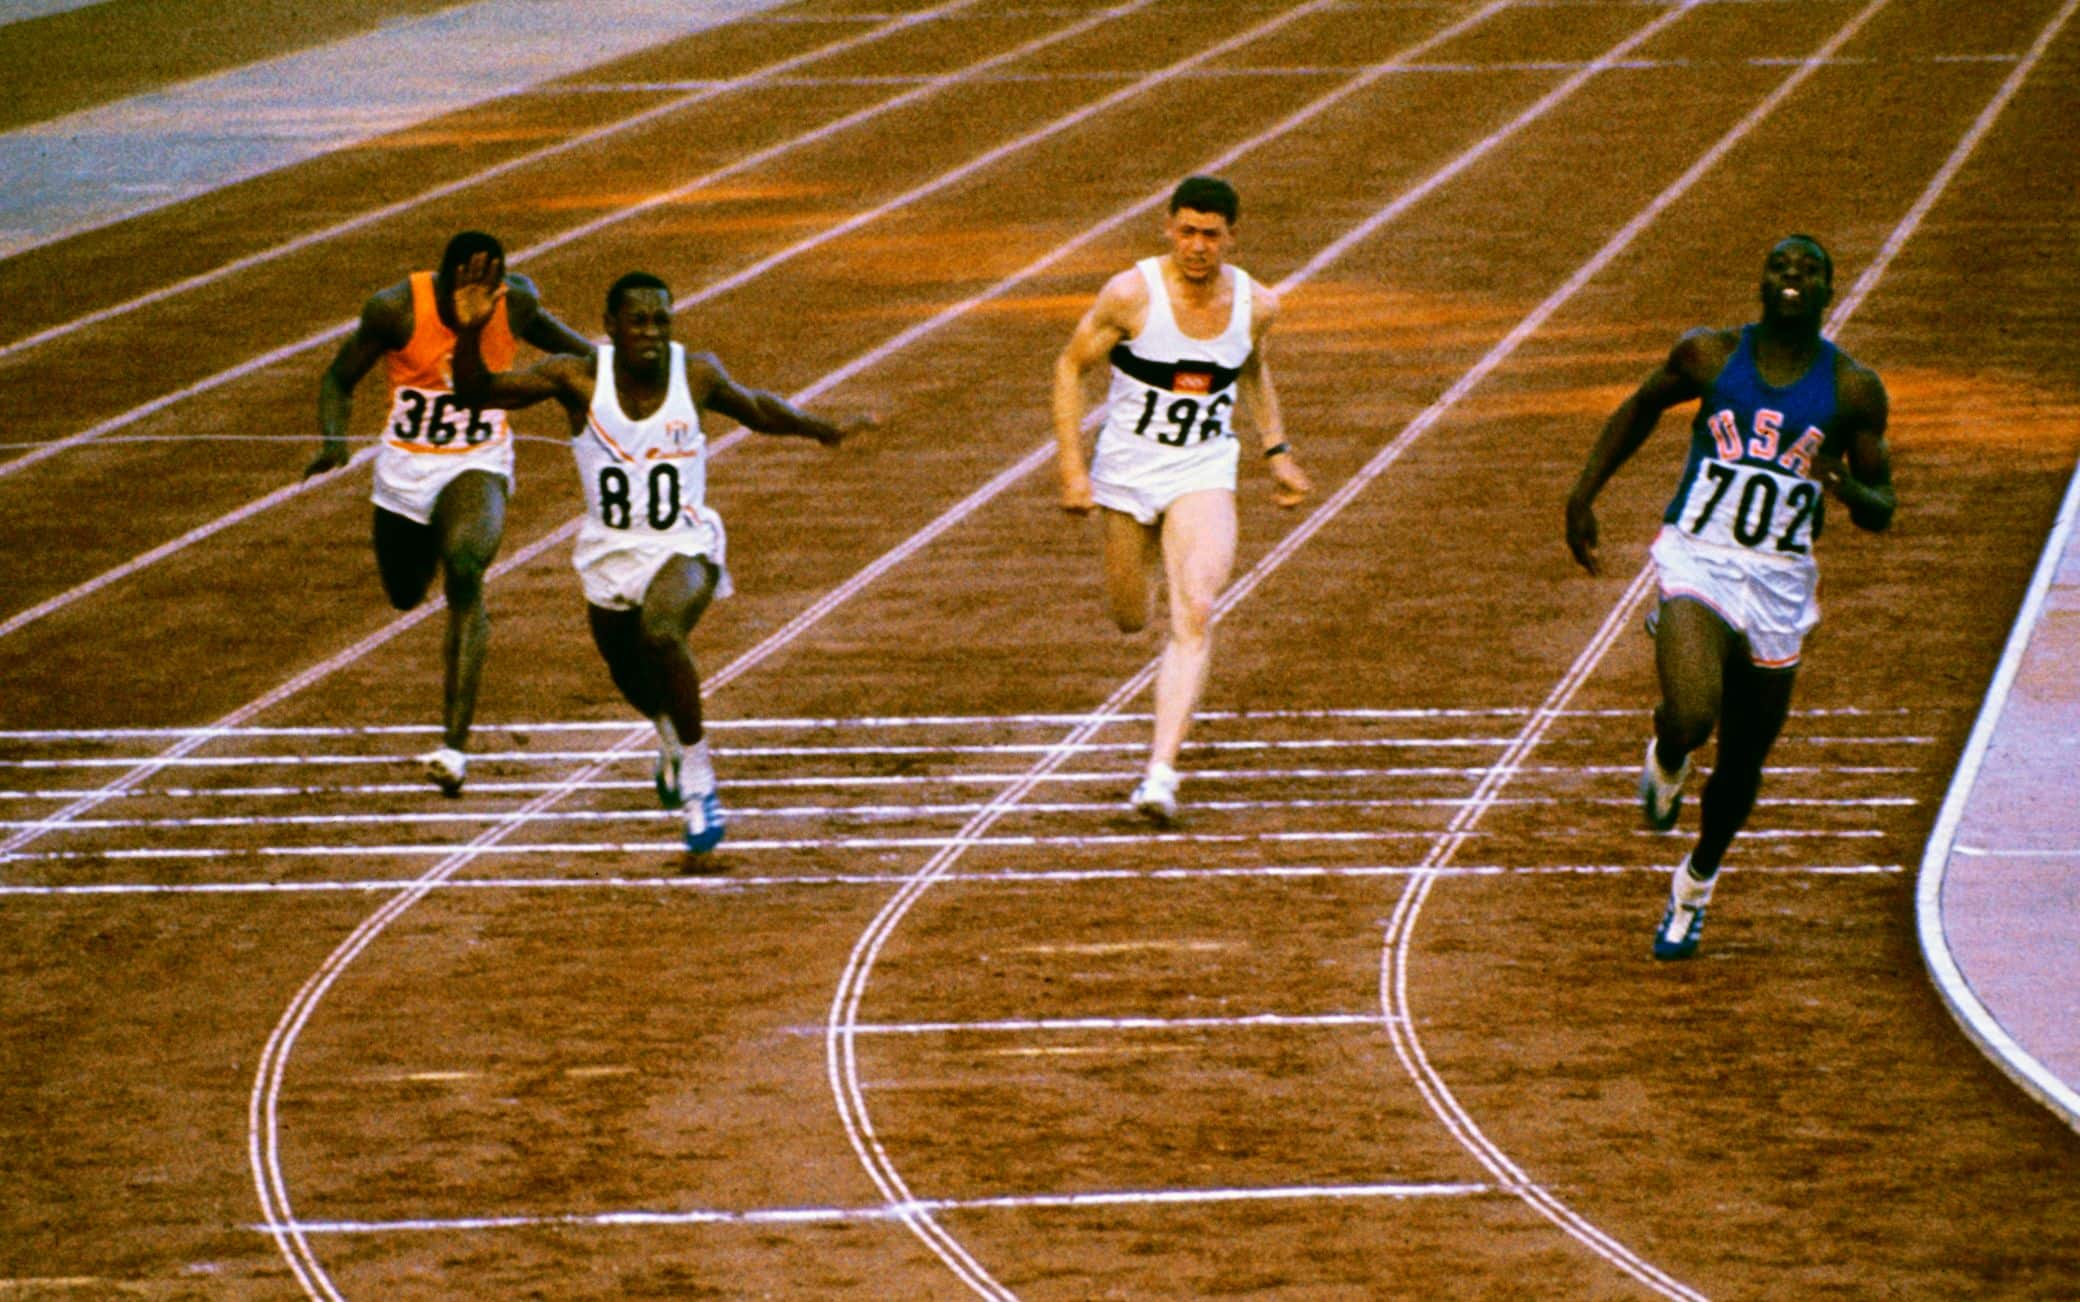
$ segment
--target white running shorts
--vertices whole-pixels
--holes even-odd
[[[1751,660],[1757,667],[1776,669],[1795,668],[1800,658],[1803,640],[1819,622],[1818,572],[1810,557],[1781,561],[1759,559],[1742,550],[1697,544],[1679,529],[1665,525],[1649,551],[1657,569],[1660,599],[1690,598],[1703,603],[1746,639]]]
[[[1130,435],[1100,435],[1091,468],[1093,499],[1097,505],[1128,514],[1144,525],[1154,525],[1175,501],[1189,493],[1214,489],[1236,490],[1239,443],[1233,436],[1217,439],[1190,449],[1172,448]]]
[[[721,571],[714,598],[730,597],[734,590],[726,562],[726,537],[720,517],[712,508],[696,508],[701,527],[659,534],[613,530],[589,518],[582,524],[572,556],[587,602],[612,611],[640,608],[650,583],[673,556],[706,556]]]
[[[376,506],[424,525],[431,523],[440,492],[464,472],[480,469],[503,477],[509,496],[514,487],[514,452],[510,439],[492,450],[452,454],[428,452],[406,452],[382,445],[375,460],[372,500]]]

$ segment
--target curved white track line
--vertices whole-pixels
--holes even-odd
[[[954,840],[911,877],[875,917],[850,956],[831,1007],[826,1051],[827,1073],[851,1142],[883,1193],[894,1201],[915,1202],[873,1128],[860,1080],[855,1028],[868,980],[878,956],[906,914],[935,882],[946,875],[962,853],[1090,736],[1154,678],[1158,662],[1151,662],[1116,690],[1092,716],[964,827]],[[1383,472],[1450,406],[1455,404],[1601,266],[1598,262],[1577,275],[1543,310],[1507,338],[1467,376],[1277,544],[1265,558],[1224,593],[1212,616],[1216,623]],[[1455,162],[1323,250],[1276,288],[1282,294],[1309,278],[1447,178],[1493,148],[1695,6],[1693,0],[1663,14],[1569,79]],[[923,1212],[903,1222],[943,1257],[954,1254],[965,1268],[974,1258]],[[1488,6],[1393,60],[1396,64],[1480,22],[1506,5]],[[1591,1248],[1650,1272],[1652,1268],[1606,1237]],[[1665,194],[1621,235],[1628,242],[1672,197]],[[955,1273],[985,1296],[1001,1296],[993,1278],[982,1286],[961,1267]]]
[[[2080,1130],[2080,1093],[2016,1041],[1976,995],[1957,963],[1946,933],[1941,896],[1956,834],[2052,582],[2080,515],[2080,469],[2076,469],[1945,799],[1922,861],[1916,891],[1916,926],[1926,965],[1945,1004],[1970,1040],[2026,1092],[2070,1126]],[[1980,142],[2080,4],[2069,0],[2006,81],[1916,205],[1908,221],[1916,226]],[[1881,261],[1888,264],[1911,229],[1911,224],[1889,241]]]
[[[1428,1060],[1414,1031],[1407,990],[1408,957],[1415,924],[1438,875],[1428,871],[1416,874],[1400,898],[1387,933],[1382,965],[1381,1000],[1396,1050],[1430,1106],[1453,1133],[1498,1180],[1519,1191],[1536,1210],[1651,1289],[1670,1297],[1697,1299],[1702,1296],[1627,1251],[1530,1179],[1481,1131]],[[1493,796],[1501,790],[1606,653],[1654,584],[1650,564],[1636,575],[1595,636],[1525,728],[1519,746],[1495,769],[1494,780],[1476,792],[1450,836],[1440,841],[1427,861],[1441,867],[1447,863]],[[2020,65],[1888,239],[1879,256],[1854,285],[1829,324],[1828,334],[1837,334],[1868,295],[2022,81],[2045,46],[2070,17],[2080,0],[2070,0],[2033,47],[2032,57]],[[1876,0],[1830,43],[1823,55],[1853,34],[1887,0]],[[1779,91],[1785,93],[1812,65],[1804,65]]]
[[[307,983],[270,1038],[256,1082],[250,1114],[252,1158],[263,1209],[300,1282],[313,1296],[330,1295],[333,1287],[308,1243],[297,1232],[279,1162],[278,1099],[287,1058],[304,1023],[339,974],[368,941],[351,938],[320,973]],[[804,401],[989,299],[1139,210],[1161,203],[1167,189],[1138,202],[990,289],[895,337],[801,392]],[[790,640],[807,625],[962,517],[951,512],[866,570],[713,679],[703,688],[710,693]],[[442,878],[457,871],[484,849],[580,784],[597,777],[607,766],[604,760],[523,808],[503,827],[488,832],[427,874],[403,897],[404,907],[387,914],[370,938]],[[1385,71],[1379,68],[1332,92],[1223,156],[1227,160],[1289,131],[1352,94]],[[982,1290],[994,1284],[950,1237],[932,1248],[971,1286]],[[970,510],[1042,462],[1047,444],[962,503]],[[1252,29],[1253,34],[1270,31],[1302,13],[1324,7],[1336,0],[1312,0],[1285,15]],[[647,736],[647,729],[634,729],[621,745],[632,754]],[[1196,59],[1174,65],[1149,83],[1188,68]],[[1492,0],[1481,15],[1508,7],[1509,0]],[[1202,57],[1241,44],[1243,38],[1231,38]],[[573,530],[576,521],[542,545]],[[717,442],[719,453],[731,440]]]

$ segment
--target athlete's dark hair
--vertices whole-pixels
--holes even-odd
[[[636,271],[625,274],[615,281],[608,291],[606,298],[606,314],[610,316],[615,314],[628,291],[639,289],[654,289],[663,291],[669,296],[669,288],[661,278],[646,272]]]
[[[1229,224],[1233,224],[1239,219],[1239,197],[1234,187],[1226,181],[1216,177],[1196,175],[1187,178],[1175,188],[1169,202],[1169,213],[1174,214],[1182,209],[1218,214],[1224,217]]]
[[[488,254],[502,265],[505,260],[505,252],[501,243],[496,237],[481,231],[467,230],[457,234],[448,242],[439,267],[440,274],[445,278],[480,252]]]
[[[1809,245],[1818,255],[1822,263],[1828,282],[1831,287],[1834,274],[1834,264],[1830,253],[1817,238],[1809,234],[1794,232],[1779,240],[1778,244],[1791,241],[1798,241]]]

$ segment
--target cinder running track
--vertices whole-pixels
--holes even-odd
[[[2077,383],[2054,349],[2080,329],[2080,44],[2069,0],[1758,3],[876,3],[806,0],[677,38],[0,261],[0,1001],[0,1293],[358,1298],[528,1296],[2043,1297],[2080,1293],[2080,1137],[1988,1061],[1930,978],[1917,928],[1916,878],[2074,469]],[[733,839],[695,875],[647,796],[648,754],[591,651],[566,547],[579,500],[556,417],[526,414],[469,789],[445,802],[410,770],[438,715],[440,615],[387,610],[369,558],[366,463],[303,489],[318,371],[359,304],[469,225],[496,230],[563,317],[591,330],[607,283],[637,265],[671,281],[683,334],[749,381],[886,425],[839,451],[735,438],[712,472],[739,591],[697,630]],[[1646,943],[1682,839],[1641,832],[1629,794],[1653,686],[1633,581],[1682,455],[1673,420],[1601,499],[1608,577],[1576,572],[1561,541],[1561,500],[1599,421],[1684,328],[1749,319],[1761,252],[1789,229],[1818,233],[1838,258],[1838,338],[1887,378],[1902,512],[1888,536],[1827,531],[1824,602],[1791,722],[1695,963],[1655,966]],[[1101,615],[1095,535],[1056,512],[1044,457],[1051,358],[1103,277],[1156,248],[1158,196],[1207,167],[1243,191],[1240,263],[1287,294],[1273,355],[1290,430],[1323,492],[1291,514],[1245,466],[1242,551],[1174,834],[1149,833],[1121,807],[1146,736],[1148,639],[1119,639]],[[171,80],[239,69],[445,7],[399,3],[301,40],[295,6],[197,2],[177,43],[144,0],[116,0],[0,27],[8,84],[74,78],[66,113],[168,85],[153,49],[216,52]]]

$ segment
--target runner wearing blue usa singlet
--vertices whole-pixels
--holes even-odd
[[[1247,411],[1259,434],[1278,505],[1292,508],[1312,489],[1288,446],[1263,344],[1279,307],[1275,295],[1226,262],[1240,205],[1233,187],[1214,177],[1190,177],[1175,188],[1165,229],[1172,251],[1112,277],[1080,321],[1055,366],[1052,405],[1064,510],[1080,518],[1098,509],[1104,526],[1105,572],[1109,611],[1122,632],[1138,633],[1150,620],[1155,564],[1161,560],[1169,590],[1170,629],[1155,682],[1153,735],[1147,771],[1129,799],[1134,810],[1163,825],[1176,818],[1177,759],[1207,674],[1213,605],[1231,572],[1236,542],[1235,482],[1239,448],[1232,427],[1236,407]],[[1091,462],[1084,451],[1085,375],[1108,363],[1112,369],[1106,417]]]
[[[1597,574],[1595,496],[1645,440],[1668,408],[1699,398],[1685,471],[1652,549],[1661,598],[1650,620],[1662,695],[1641,769],[1640,794],[1648,826],[1665,831],[1674,827],[1693,752],[1719,729],[1718,759],[1704,791],[1699,839],[1673,873],[1669,899],[1652,948],[1657,959],[1687,959],[1697,950],[1705,910],[1726,850],[1753,808],[1766,758],[1786,718],[1804,637],[1818,621],[1817,570],[1811,550],[1822,526],[1826,492],[1842,500],[1858,528],[1882,532],[1897,509],[1886,440],[1887,396],[1879,377],[1821,336],[1821,322],[1832,292],[1832,259],[1815,238],[1794,234],[1772,246],[1763,268],[1760,322],[1737,330],[1692,330],[1607,421],[1567,502],[1567,541],[1578,563]]]

